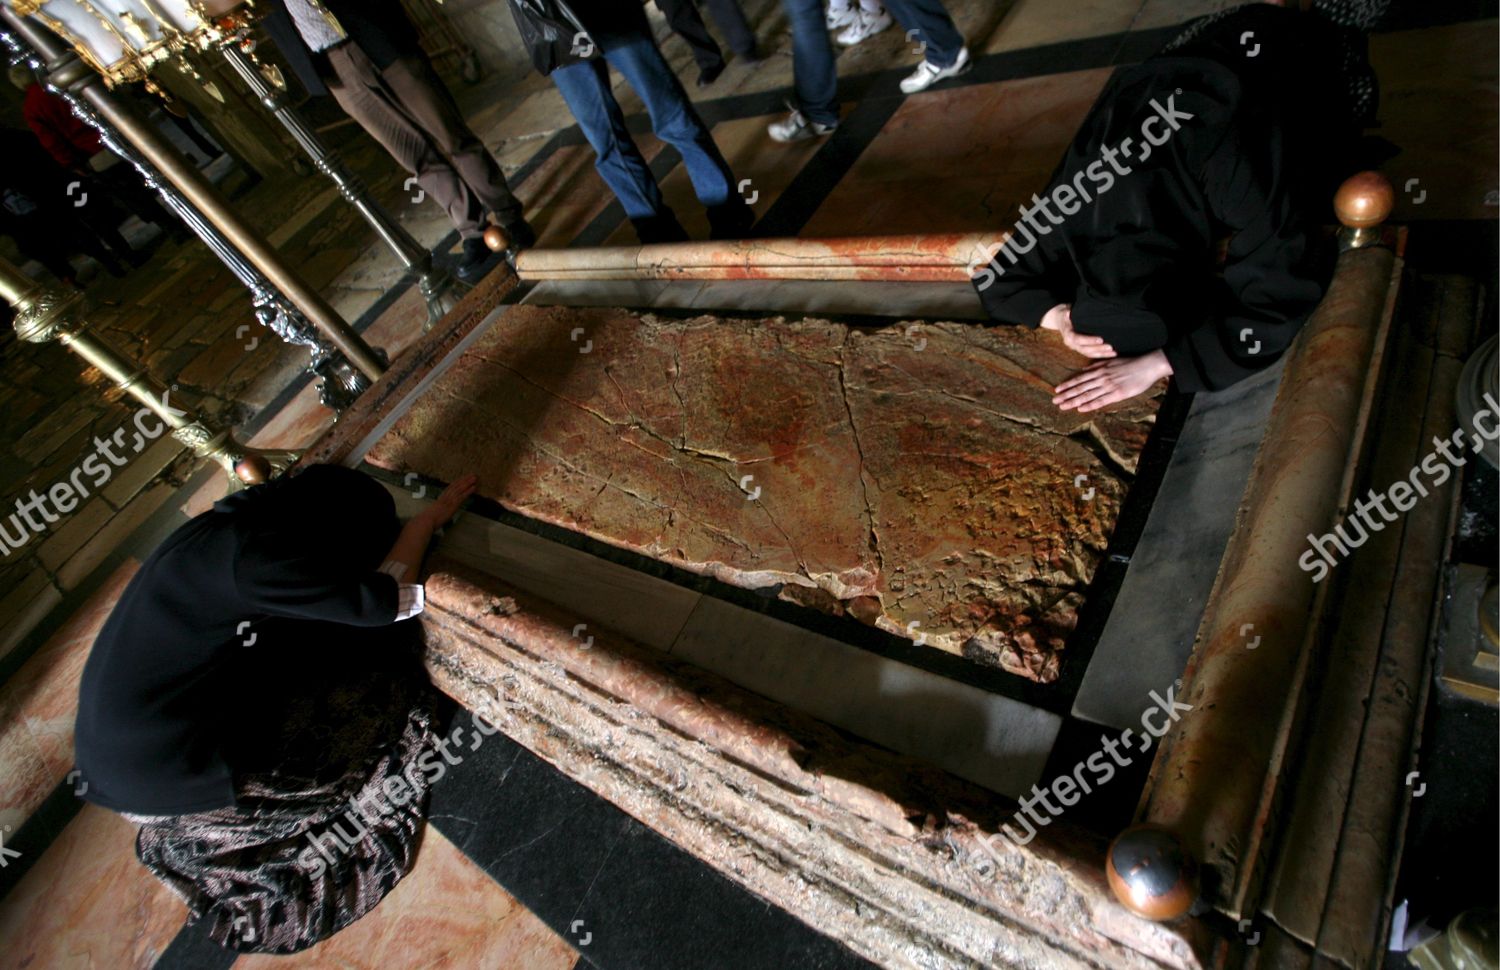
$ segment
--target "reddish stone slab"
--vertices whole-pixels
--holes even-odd
[[[1132,402],[1094,417],[1062,413],[1050,404],[1051,388],[1082,364],[1050,334],[942,323],[860,329],[822,320],[666,319],[623,309],[520,307],[509,308],[424,395],[367,457],[378,466],[451,480],[471,469],[480,473],[482,491],[511,510],[752,589],[786,583],[794,599],[843,612],[928,645],[1042,681],[1052,680],[1086,585],[1102,552],[1155,412],[1155,399]]]

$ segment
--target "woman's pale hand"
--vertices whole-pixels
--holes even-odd
[[[471,473],[463,476],[449,485],[432,504],[422,511],[420,515],[429,519],[434,528],[438,528],[450,521],[467,499],[476,492],[478,479],[476,474]]]
[[[1072,325],[1070,304],[1057,304],[1045,314],[1040,324],[1041,328],[1059,331],[1066,346],[1085,356],[1098,359],[1116,357],[1116,352],[1102,337],[1078,333]]]
[[[1144,355],[1098,362],[1058,386],[1053,401],[1062,410],[1093,411],[1138,395],[1148,390],[1160,380],[1174,373],[1163,351],[1157,350]]]

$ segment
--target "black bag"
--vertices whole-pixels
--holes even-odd
[[[565,0],[510,0],[510,8],[517,25],[522,42],[528,51],[537,70],[545,76],[557,68],[581,62],[598,56],[598,49],[589,33]]]

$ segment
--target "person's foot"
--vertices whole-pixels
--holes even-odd
[[[925,59],[912,74],[900,82],[900,89],[907,94],[914,94],[925,90],[940,81],[966,73],[973,66],[967,48],[962,47],[954,63],[948,67],[940,67]]]
[[[746,237],[755,220],[754,211],[740,198],[735,198],[723,204],[707,207],[706,211],[710,227],[709,238],[713,240],[742,239]]]
[[[828,30],[837,30],[853,25],[859,16],[859,9],[852,4],[840,8],[835,4],[830,6],[826,12],[826,25]]]
[[[482,236],[463,239],[462,252],[453,270],[457,278],[466,283],[474,283],[480,280],[502,260],[504,254],[491,252],[484,242]]]
[[[725,69],[725,63],[721,60],[716,65],[701,69],[696,82],[697,87],[702,88],[706,88],[713,84],[722,74]]]
[[[737,61],[747,68],[753,68],[763,63],[767,59],[757,47],[745,52],[737,52],[735,56]]]
[[[875,14],[867,14],[861,9],[854,22],[836,37],[836,41],[843,46],[854,46],[889,28],[895,21],[883,7]]]
[[[689,241],[689,236],[669,208],[661,213],[648,217],[630,219],[641,245],[684,242]]]
[[[790,143],[830,135],[838,126],[811,121],[799,110],[794,109],[787,118],[769,125],[768,133],[773,140],[783,143]]]
[[[509,221],[500,220],[499,224],[510,243],[510,250],[520,250],[530,248],[536,244],[537,235],[533,227],[523,218],[517,218]]]

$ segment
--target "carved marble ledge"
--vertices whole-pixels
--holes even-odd
[[[743,587],[783,586],[782,595],[1038,681],[1051,681],[1154,419],[1157,398],[1138,400],[1092,416],[1060,412],[1050,402],[1053,386],[1087,363],[1045,332],[944,323],[861,329],[819,319],[669,319],[622,309],[511,306],[413,406],[367,456],[374,465],[449,480],[476,470],[482,492],[514,511]]]
[[[951,775],[858,740],[692,666],[593,627],[587,649],[571,633],[574,618],[558,607],[478,573],[439,562],[427,581],[426,664],[436,686],[568,775],[724,874],[882,966],[902,968],[1033,967],[1133,970],[1198,967],[1206,937],[1192,920],[1170,927],[1136,918],[1114,901],[1103,879],[1103,841],[1057,820],[1021,846],[996,833],[1014,807]],[[483,743],[477,726],[464,742]]]

